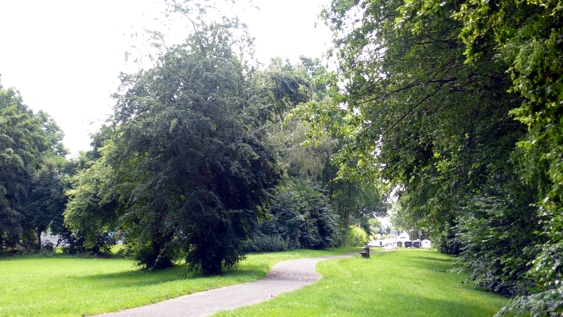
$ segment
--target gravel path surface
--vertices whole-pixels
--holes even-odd
[[[270,299],[280,294],[298,289],[310,284],[320,279],[321,275],[316,272],[315,268],[317,263],[324,260],[342,257],[350,257],[356,253],[346,255],[292,260],[279,262],[273,266],[267,277],[261,280],[216,289],[184,296],[150,305],[96,316],[110,317],[143,316],[209,316],[217,312],[254,304]]]

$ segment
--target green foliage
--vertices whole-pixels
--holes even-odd
[[[101,156],[77,180],[67,209],[65,221],[75,230],[86,232],[89,242],[98,232],[117,227],[124,232],[128,247],[134,251],[140,264],[148,269],[160,269],[172,265],[173,260],[184,258],[192,270],[199,270],[205,275],[214,275],[233,267],[244,257],[239,245],[252,234],[260,219],[264,217],[264,208],[280,176],[272,154],[262,141],[261,120],[255,116],[256,112],[267,99],[259,98],[262,87],[257,87],[251,75],[252,71],[232,50],[247,39],[239,34],[245,30],[236,20],[224,19],[221,24],[198,22],[195,33],[187,38],[185,43],[167,48],[161,53],[154,67],[131,75],[122,75],[122,93],[116,94],[117,104],[112,120],[115,128],[110,141],[102,142]]]
[[[283,64],[279,59],[273,61],[266,73],[276,73],[291,78],[300,78],[302,83],[302,90],[308,87],[311,95],[307,98],[294,99],[293,107],[286,117],[283,123],[274,123],[269,126],[270,134],[269,141],[282,164],[282,167],[290,177],[315,181],[326,191],[329,201],[340,217],[341,225],[345,228],[351,223],[357,223],[369,230],[368,220],[376,216],[385,216],[387,209],[385,198],[373,184],[360,180],[343,177],[337,178],[338,165],[331,160],[333,154],[345,144],[346,140],[340,135],[334,134],[334,125],[325,125],[319,116],[323,117],[330,112],[317,109],[312,113],[302,110],[310,106],[319,103],[323,105],[330,105],[337,90],[327,84],[334,79],[333,74],[323,67],[317,59],[313,59],[301,56],[299,65],[293,66],[287,63]],[[333,114],[330,118],[339,122],[343,119]]]
[[[60,228],[58,233],[66,237],[69,244],[76,245],[72,241],[82,241],[86,248],[97,246],[97,236],[103,232],[107,233],[117,226],[117,222],[115,210],[118,206],[117,200],[117,196],[112,187],[111,178],[113,174],[113,170],[108,163],[104,155],[98,159],[93,161],[89,161],[84,157],[85,162],[79,165],[76,174],[68,179],[72,187],[65,192],[68,197],[68,203],[64,215],[64,221],[74,232]],[[106,151],[109,151],[113,146],[109,142]],[[82,170],[79,166],[83,164]]]
[[[47,149],[47,140],[40,133],[41,127],[40,122],[24,104],[19,94],[12,89],[5,89],[0,85],[0,190],[0,246],[4,248],[4,243],[14,245],[22,231],[21,220],[22,207],[28,187],[30,177],[34,170],[35,164],[39,159],[41,152]]]
[[[316,123],[317,130],[328,123],[345,141],[333,159],[338,165],[340,179],[357,179],[377,183],[378,189],[396,193],[400,202],[400,219],[405,229],[426,231],[444,252],[461,254],[461,261],[476,285],[506,294],[527,293],[529,283],[523,278],[530,255],[524,254],[524,248],[541,240],[534,236],[539,218],[530,205],[535,202],[538,191],[534,186],[520,183],[520,153],[515,144],[527,135],[526,126],[512,119],[508,113],[522,104],[523,97],[507,92],[513,85],[504,64],[497,59],[494,43],[486,41],[480,44],[481,56],[466,64],[466,44],[459,36],[465,27],[463,23],[452,16],[460,9],[458,2],[416,1],[334,1],[322,14],[334,33],[334,48],[331,53],[338,63],[339,95],[329,104],[311,102],[298,109],[298,113]],[[498,240],[512,242],[494,243],[498,235]]]
[[[289,181],[280,187],[269,212],[269,217],[260,224],[260,233],[269,236],[278,237],[286,243],[289,249],[297,249],[301,248],[310,249],[325,249],[337,246],[340,236],[340,232],[336,216],[333,211],[329,203],[327,198],[320,189],[315,186],[310,182],[295,179]]]
[[[244,253],[261,252],[276,252],[285,251],[289,249],[289,245],[284,239],[277,235],[273,235],[255,234],[252,238],[245,241],[242,246],[242,250]]]
[[[334,148],[338,144],[338,140],[332,139],[328,133],[322,133],[314,144],[309,143],[307,136],[311,131],[307,124],[296,116],[288,116],[288,113],[300,103],[321,98],[326,98],[326,86],[317,83],[317,78],[326,72],[318,60],[301,57],[302,64],[292,65],[287,61],[283,63],[280,58],[273,59],[268,68],[261,73],[267,83],[266,87],[269,92],[271,103],[281,98],[277,103],[283,102],[283,107],[273,107],[282,111],[272,113],[286,118],[282,120],[273,120],[268,126],[269,133],[268,142],[273,149],[286,174],[293,178],[312,179],[318,182],[324,178],[324,173]],[[282,89],[278,86],[292,86],[296,89]]]
[[[52,161],[45,159],[39,169],[32,175],[30,185],[30,191],[28,195],[23,214],[23,224],[25,228],[35,231],[38,245],[41,249],[41,233],[45,231],[53,220],[61,215],[64,210],[67,199],[64,193],[64,187],[62,179],[63,175]]]
[[[369,219],[368,223],[369,225],[369,236],[370,240],[373,239],[376,234],[386,234],[386,233],[380,220],[376,218],[372,219]],[[368,233],[367,229],[366,232],[367,233]]]
[[[7,247],[16,247],[20,242],[29,246],[38,242],[41,233],[53,218],[62,213],[65,198],[62,194],[61,174],[54,162],[65,162],[64,158],[56,155],[65,155],[66,151],[60,142],[63,135],[59,128],[49,115],[41,111],[36,114],[25,105],[19,93],[11,88],[5,90],[0,84],[0,249]],[[29,233],[35,231],[35,235]]]
[[[506,306],[502,308],[500,312],[495,315],[495,317],[499,317],[507,314],[517,316],[559,316],[563,311],[563,300],[562,302],[563,293],[561,288],[556,288],[541,292],[531,295],[518,297],[513,300]]]
[[[362,228],[358,226],[349,226],[346,232],[346,240],[343,245],[358,247],[363,246],[368,242],[368,236],[365,230]]]
[[[330,194],[330,200],[341,217],[341,223],[343,228],[347,228],[351,224],[363,226],[366,231],[369,232],[368,220],[373,218],[386,216],[388,206],[385,196],[380,194],[380,192],[374,185],[364,181],[356,180],[350,180],[339,178],[334,178],[329,181],[327,186]]]
[[[518,295],[528,294],[535,285],[527,273],[529,269],[528,264],[534,257],[537,252],[522,252],[539,242],[537,236],[533,234],[539,227],[535,208],[528,205],[530,198],[524,197],[513,197],[509,192],[502,198],[476,198],[472,205],[473,210],[465,212],[460,218],[456,228],[457,238],[462,244],[462,251],[459,258],[460,267],[472,275],[469,280],[479,288],[512,297]]]
[[[539,290],[531,295],[518,297],[514,299],[495,316],[499,316],[508,314],[514,311],[516,316],[559,316],[563,311],[563,289],[561,282],[563,275],[563,243],[546,243],[537,248],[540,254],[531,253],[535,256],[532,269],[529,276],[538,282]]]
[[[308,127],[300,120],[294,118],[285,122],[274,123],[270,127],[270,136],[267,141],[273,148],[287,175],[291,177],[305,179],[311,179],[318,182],[322,180],[331,155],[337,141],[330,138],[325,134],[321,139],[316,146],[312,145],[308,145],[304,143],[307,139]]]
[[[506,93],[509,83],[502,67],[487,59],[476,67],[465,64],[463,56],[464,46],[456,36],[462,25],[452,19],[445,17],[422,17],[426,27],[418,32],[414,30],[417,21],[405,20],[401,22],[402,31],[396,31],[395,19],[390,19],[402,5],[401,1],[352,5],[344,1],[334,1],[332,11],[325,12],[325,17],[335,31],[335,52],[339,58],[341,79],[347,83],[344,92],[336,102],[345,102],[347,106],[344,124],[339,129],[349,141],[337,155],[341,175],[375,177],[389,189],[398,186],[406,209],[420,218],[427,218],[427,226],[439,226],[441,222],[452,218],[451,210],[460,205],[468,191],[475,194],[492,173],[510,173],[512,167],[506,163],[515,143],[525,132],[524,127],[511,120],[507,113],[517,104],[518,99]],[[357,28],[341,28],[340,22],[354,22],[348,15],[361,7],[366,9],[356,18]],[[385,51],[380,49],[385,44]]]
[[[288,60],[283,61],[280,57],[270,59],[270,65],[263,71],[258,71],[253,78],[261,89],[261,106],[256,109],[259,118],[264,121],[267,119],[277,123],[287,112],[301,102],[305,102],[314,97],[314,91],[311,86],[312,79],[303,67],[291,65]]]
[[[553,247],[563,242],[562,228],[563,176],[562,170],[563,160],[561,154],[563,146],[563,140],[560,126],[563,118],[561,114],[563,79],[563,49],[561,42],[563,31],[561,24],[563,17],[561,4],[556,1],[501,1],[493,5],[476,1],[465,1],[455,16],[465,24],[461,34],[466,46],[466,54],[469,62],[480,58],[482,54],[482,43],[494,43],[499,57],[507,66],[507,72],[511,75],[513,92],[519,93],[525,99],[520,105],[511,111],[512,116],[528,126],[528,134],[519,144],[521,151],[522,174],[526,182],[532,186],[537,186],[539,193],[537,203],[543,226],[541,232],[544,244],[536,249],[538,255],[531,273],[535,278],[541,292],[536,295],[517,299],[511,308],[517,307],[522,315],[527,308],[532,315],[556,316],[563,310],[563,299],[559,277],[551,272],[561,270],[557,257],[545,256],[553,251]]]

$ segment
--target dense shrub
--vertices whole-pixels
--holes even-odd
[[[461,252],[458,263],[462,269],[470,273],[469,281],[481,289],[494,292],[506,296],[527,295],[534,286],[532,279],[528,276],[529,264],[538,253],[531,247],[541,242],[541,238],[533,233],[540,229],[538,216],[534,207],[530,205],[530,199],[524,190],[520,189],[518,193],[514,188],[509,192],[503,192],[499,185],[495,193],[504,193],[500,197],[473,195],[468,207],[464,208],[462,215],[458,217],[458,223],[456,227],[457,238],[462,244]],[[524,252],[527,247],[528,252]]]
[[[337,246],[340,236],[337,219],[337,217],[333,211],[327,197],[314,185],[304,181],[294,180],[279,189],[276,199],[277,200],[270,210],[270,217],[261,223],[260,228],[260,233],[271,236],[278,236],[286,242],[289,249],[296,249],[300,248],[313,249],[324,249]]]
[[[271,207],[266,218],[259,225],[253,237],[245,241],[241,249],[245,252],[271,252],[295,249],[324,249],[337,246],[340,242],[340,234],[337,217],[328,201],[328,199],[319,188],[307,181],[293,179],[278,188],[274,203]]]
[[[55,249],[55,247],[53,243],[49,241],[48,241],[44,243],[43,244],[41,250],[47,252],[53,252]]]
[[[274,252],[285,251],[289,249],[289,245],[284,239],[279,236],[275,235],[270,235],[258,234],[250,239],[244,242],[242,248],[242,252],[246,253],[255,252]]]
[[[346,233],[346,241],[343,243],[348,246],[364,246],[368,241],[368,236],[364,229],[363,229],[359,226],[349,226],[349,227]]]
[[[96,235],[94,244],[88,245],[84,236],[79,231],[75,232],[71,232],[68,230],[64,230],[57,233],[59,237],[57,242],[57,246],[62,245],[62,252],[66,254],[89,253],[93,253],[97,254],[102,253],[110,253],[112,248],[116,243],[115,239],[113,239],[111,235],[107,233],[100,233]]]
[[[511,312],[515,313],[514,316],[562,316],[563,312],[563,286],[561,282],[563,275],[563,243],[547,243],[529,249],[536,257],[533,262],[533,266],[529,273],[530,277],[534,278],[537,289],[535,294],[515,298],[495,316],[505,315]]]

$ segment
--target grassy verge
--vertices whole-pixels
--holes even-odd
[[[114,258],[110,259],[68,257],[64,256],[42,257],[37,256],[11,257],[0,258],[0,316],[76,316],[96,314],[144,305],[187,294],[263,278],[274,264],[284,260],[340,254],[358,250],[341,248],[336,250],[323,251],[303,250],[249,255],[247,260],[243,261],[237,269],[221,276],[211,277],[203,277],[197,274],[186,274],[186,266],[180,266],[160,272],[151,272],[139,271],[131,260]]]
[[[321,262],[317,266],[317,271],[323,275],[323,279],[316,283],[294,292],[284,294],[264,303],[218,314],[215,316],[425,316],[491,316],[507,303],[507,299],[493,294],[475,290],[459,283],[467,276],[446,272],[452,267],[453,258],[433,251],[421,250],[399,250],[401,251],[373,254],[370,259],[362,259],[358,256]]]

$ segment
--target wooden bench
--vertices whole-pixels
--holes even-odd
[[[363,259],[364,258],[370,258],[370,248],[369,246],[365,246],[363,249],[362,253],[361,251],[360,253]]]

